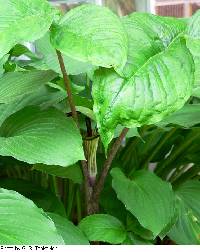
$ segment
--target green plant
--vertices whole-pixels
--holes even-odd
[[[199,148],[200,98],[199,85],[200,49],[199,12],[189,19],[180,19],[157,16],[145,13],[136,13],[120,18],[106,8],[93,5],[83,5],[72,10],[63,16],[43,0],[0,0],[0,112],[0,177],[0,244],[87,244],[94,242],[117,244],[200,244],[200,188],[199,175],[200,169]],[[36,49],[35,54],[22,44],[27,41],[34,42]]]

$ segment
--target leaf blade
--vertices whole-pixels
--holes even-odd
[[[27,199],[21,195],[14,191],[10,191],[2,188],[0,190],[0,200],[1,204],[0,215],[0,243],[9,245],[10,244],[24,244],[28,245],[39,244],[44,244],[48,245],[53,244],[64,244],[62,237],[58,234],[54,224],[45,214],[42,210],[36,207],[32,201]],[[17,218],[15,217],[17,213]]]
[[[119,199],[123,202],[125,206],[138,220],[143,227],[151,231],[155,237],[161,233],[173,219],[175,214],[175,200],[173,192],[170,184],[161,180],[161,179],[152,173],[151,172],[143,171],[136,172],[133,180],[128,180],[125,176],[120,170],[119,168],[114,168],[111,172],[112,178],[113,176],[112,186],[116,192]],[[156,188],[159,188],[159,191],[155,194]],[[162,196],[165,195],[165,197]]]
[[[89,62],[95,66],[112,67],[121,70],[126,63],[127,53],[127,36],[120,20],[115,14],[105,7],[90,4],[86,4],[71,10],[60,20],[58,24],[52,27],[51,34],[51,41],[54,47],[70,57],[85,62]]]
[[[79,228],[83,231],[90,241],[102,241],[107,242],[113,244],[117,244],[121,243],[125,240],[126,236],[126,233],[124,228],[121,222],[116,218],[110,215],[106,214],[96,214],[88,216],[86,218],[82,219],[80,223],[79,224]]]
[[[87,239],[84,235],[80,229],[67,219],[59,215],[52,213],[47,213],[54,222],[59,234],[62,236],[65,243],[65,245],[89,245],[89,243]]]
[[[55,14],[51,7],[47,1],[39,0],[6,0],[8,1],[1,0],[0,3],[1,7],[0,12],[0,17],[1,21],[0,26],[0,35],[1,39],[0,50],[0,59],[4,55],[16,44],[22,42],[32,42],[37,39],[41,37],[49,28],[54,18]]]
[[[37,107],[27,107],[12,115],[4,122],[0,128],[0,155],[5,156],[12,156],[17,159],[31,164],[38,163],[43,163],[49,165],[54,165],[67,166],[77,162],[80,158],[80,160],[84,159],[81,136],[74,122],[70,119],[65,117],[65,115],[55,109],[51,108],[47,110],[41,110]]]

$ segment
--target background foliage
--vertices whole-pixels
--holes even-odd
[[[134,13],[122,18],[118,17],[107,8],[93,5],[83,5],[72,10],[63,16],[44,0],[10,0],[6,1],[0,0],[0,127],[0,203],[0,244],[107,244],[200,244],[200,184],[199,180],[200,164],[199,152],[200,130],[199,54],[200,48],[199,11],[190,20],[161,17],[148,14]],[[100,209],[87,213],[88,203],[84,192],[89,192],[90,204],[96,203]],[[28,40],[35,43],[36,51],[32,53],[23,43]],[[105,168],[110,170],[101,188],[98,183]],[[71,108],[70,98],[74,101],[77,113],[78,124]],[[119,150],[115,156],[113,150],[117,140]],[[64,75],[63,62],[69,76]],[[70,81],[71,90],[64,90]],[[89,171],[85,177],[84,163]],[[122,131],[124,127],[130,128],[128,132]],[[99,188],[101,196],[95,198]],[[127,133],[122,136],[121,131]]]

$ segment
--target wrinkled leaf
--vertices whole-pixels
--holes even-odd
[[[122,21],[127,32],[129,41],[128,57],[127,62],[123,70],[124,75],[129,78],[150,58],[159,53],[163,51],[172,41],[175,38],[180,34],[185,31],[186,27],[186,23],[184,20],[171,17],[164,17],[155,15],[148,13],[134,12],[128,16],[122,17]]]
[[[200,19],[200,11],[197,11],[189,20],[186,34],[186,38],[187,46],[193,56],[193,58],[195,65],[195,73],[194,78],[195,76],[194,92],[193,92],[195,96],[195,89],[197,89],[200,85],[200,44],[200,33],[199,24],[198,26]]]
[[[102,140],[106,149],[113,137],[114,131],[118,124],[130,128],[139,127],[145,124],[152,124],[160,121],[166,116],[181,108],[188,99],[192,93],[194,68],[192,56],[186,46],[184,39],[177,39],[164,51],[150,58],[131,78],[127,80],[120,77],[112,70],[102,69],[95,72],[93,89],[94,107],[94,112],[96,117],[99,130]]]

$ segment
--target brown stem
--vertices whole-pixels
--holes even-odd
[[[92,200],[91,204],[93,205],[90,210],[90,212],[94,213],[98,211],[98,205],[99,197],[104,185],[104,183],[113,160],[115,158],[116,154],[120,147],[122,141],[125,137],[129,129],[128,128],[124,128],[121,133],[120,135],[114,143],[108,154],[108,156],[104,164],[101,175],[100,175],[99,179],[95,185],[93,191],[92,197],[91,200]]]
[[[68,97],[68,99],[70,107],[72,114],[72,116],[78,127],[79,127],[78,122],[78,118],[75,105],[73,99],[72,93],[71,90],[70,81],[67,73],[66,70],[64,62],[62,55],[60,51],[56,50],[57,55],[61,71],[62,71],[63,78],[67,93]]]
[[[71,90],[70,81],[67,73],[62,55],[60,51],[56,50],[57,55],[60,67],[63,77],[64,82],[66,89],[68,97],[68,99],[73,118],[78,128],[79,128],[78,118],[76,109],[72,94]],[[84,178],[85,184],[84,182],[85,196],[87,212],[87,214],[89,210],[88,209],[90,195],[89,188],[89,176],[87,166],[87,162],[84,160],[81,161],[81,162]]]

